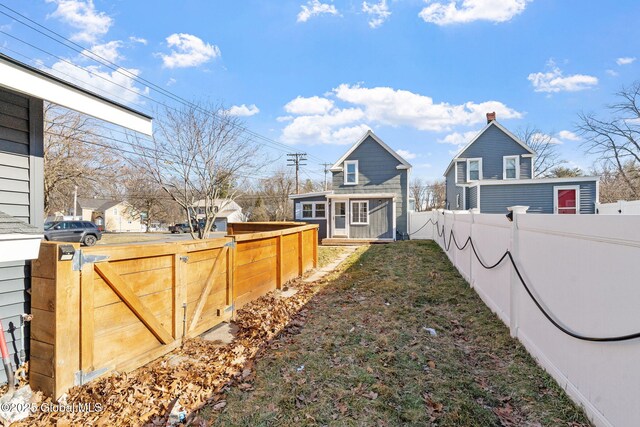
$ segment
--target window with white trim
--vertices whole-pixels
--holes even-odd
[[[518,179],[520,174],[519,173],[519,156],[503,156],[503,179]]]
[[[456,194],[456,208],[460,208],[460,194]]]
[[[344,173],[344,185],[354,185],[358,184],[358,163],[357,159],[352,161],[345,161],[344,164],[343,175]]]
[[[298,219],[326,219],[326,202],[301,202],[298,211]]]
[[[473,159],[467,159],[467,181],[476,181],[482,179],[482,158],[477,158]]]
[[[368,219],[369,205],[369,201],[351,201],[351,224],[359,225],[360,224],[365,225],[369,223]]]

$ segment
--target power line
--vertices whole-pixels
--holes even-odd
[[[0,13],[52,40],[88,58],[93,60],[134,81],[146,84],[152,87],[161,94],[171,99],[184,105],[215,116],[219,116],[218,112],[206,110],[200,106],[189,101],[172,92],[165,89],[158,85],[131,72],[115,63],[93,52],[79,44],[72,41],[51,29],[29,18],[4,4],[0,3],[0,6],[6,9],[50,33],[58,37],[58,39],[1,10]],[[246,127],[236,123],[231,124],[241,131],[246,133],[267,143],[287,150],[291,147],[251,130]],[[57,58],[98,77],[105,78],[89,70],[83,68],[35,46],[16,37],[10,35],[4,31],[0,31],[6,35],[13,38],[47,54]],[[124,89],[157,103],[161,104],[159,101],[126,87],[106,79],[108,81]],[[311,157],[322,160],[312,155]]]
[[[324,191],[327,191],[327,174],[329,171],[329,167],[333,165],[330,163],[323,163],[321,164],[324,168]]]

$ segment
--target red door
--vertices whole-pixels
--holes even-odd
[[[576,189],[557,189],[557,214],[577,214],[577,196],[578,194]]]

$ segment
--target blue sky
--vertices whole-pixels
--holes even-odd
[[[620,0],[613,2],[566,0],[373,0],[369,2],[334,0],[226,1],[176,1],[2,0],[5,5],[184,98],[224,102],[231,111],[242,116],[250,129],[291,147],[291,151],[306,151],[310,156],[305,174],[318,180],[321,176],[319,163],[335,161],[369,127],[386,142],[406,156],[414,166],[413,175],[430,179],[440,178],[455,151],[485,124],[485,113],[496,110],[499,121],[512,131],[531,125],[554,137],[562,154],[573,165],[588,169],[593,160],[584,154],[575,131],[578,112],[600,112],[604,105],[613,101],[613,93],[640,78],[640,2]],[[156,106],[145,96],[164,101],[158,92],[109,71],[0,14],[0,30],[111,79],[115,77],[126,90],[73,67],[0,32],[1,51],[20,60],[55,71],[144,111]],[[274,167],[285,164],[282,147],[273,150]]]

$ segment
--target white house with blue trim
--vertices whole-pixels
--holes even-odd
[[[599,197],[599,177],[541,178],[534,178],[534,167],[536,152],[495,120],[495,113],[488,113],[486,126],[472,139],[465,145],[451,161],[444,174],[446,181],[446,210],[468,210],[473,209],[482,213],[506,214],[511,206],[529,206],[528,213],[571,214],[594,214]]]

